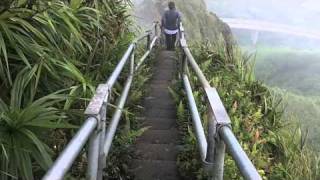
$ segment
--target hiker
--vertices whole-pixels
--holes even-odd
[[[181,21],[181,17],[180,12],[177,11],[174,2],[170,1],[168,4],[169,10],[166,10],[162,17],[161,24],[161,28],[163,33],[164,32],[166,39],[166,44],[167,50],[174,50],[175,48],[176,38],[177,34],[179,31],[179,26]]]

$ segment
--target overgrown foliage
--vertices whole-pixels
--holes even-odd
[[[262,80],[268,87],[273,89],[273,92],[285,97],[283,102],[286,106],[284,119],[291,119],[295,122],[300,123],[304,133],[308,133],[307,144],[313,147],[314,150],[319,152],[320,143],[319,134],[320,124],[318,118],[320,115],[320,72],[319,70],[320,66],[319,59],[320,55],[318,50],[305,50],[280,47],[273,47],[263,46],[256,49],[257,58],[255,72],[257,79]]]
[[[226,50],[225,44],[224,40],[219,40],[214,44],[196,45],[191,48],[195,58],[209,80],[212,86],[216,87],[232,121],[232,128],[240,143],[264,179],[311,179],[319,179],[319,160],[313,153],[304,146],[305,136],[301,134],[300,128],[293,124],[288,124],[281,120],[283,113],[283,108],[281,105],[281,99],[275,96],[262,84],[254,79],[253,72],[253,65],[250,61],[251,57],[243,54],[237,47],[234,47],[232,52]],[[205,179],[206,174],[202,168],[191,120],[185,117],[190,117],[187,109],[186,98],[178,102],[178,114],[180,126],[184,134],[184,147],[178,158],[178,164],[182,175],[188,179]],[[191,80],[195,97],[203,122],[203,126],[207,128],[207,108],[203,102],[205,99],[204,94],[195,75],[191,73]],[[241,179],[241,174],[230,156],[226,156],[224,179]],[[173,95],[180,97],[175,99],[184,98],[182,88],[177,88]],[[287,129],[296,129],[293,133]]]
[[[146,83],[151,77],[151,70],[153,62],[151,59],[154,59],[154,55],[152,52],[150,56],[135,74],[133,84],[130,91],[131,91],[123,113],[121,123],[112,146],[111,152],[107,160],[107,168],[104,178],[109,179],[123,179],[125,180],[134,179],[134,175],[130,171],[128,166],[131,161],[134,157],[132,157],[133,152],[132,145],[135,141],[137,137],[141,136],[147,128],[145,127],[141,127],[141,124],[139,123],[139,119],[143,109],[142,103],[142,99],[149,89],[144,88]],[[140,59],[145,51],[146,45],[146,41],[141,43],[137,44],[136,51],[136,62]]]
[[[110,73],[134,36],[128,29],[131,23],[127,13],[130,2],[126,0],[95,0],[91,1],[81,0],[7,0],[0,2],[0,130],[1,135],[0,140],[0,173],[1,179],[19,178],[24,179],[39,179],[43,173],[52,163],[52,157],[56,156],[72,136],[75,128],[81,124],[83,120],[82,112],[95,90],[97,84],[103,82]],[[79,169],[73,172],[85,172],[80,164],[85,164],[85,155],[79,159],[78,165]]]
[[[289,48],[279,47],[273,47],[263,46],[256,49],[257,58],[256,73],[257,79],[264,81],[268,85],[274,87],[278,87],[289,91],[299,95],[314,97],[320,96],[320,70],[319,72],[320,64],[319,62],[320,54],[318,50],[305,50]],[[246,49],[248,47],[243,47]]]

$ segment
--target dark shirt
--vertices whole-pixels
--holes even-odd
[[[179,12],[175,9],[169,9],[171,10],[166,10],[162,18],[162,27],[168,30],[175,30],[179,29],[179,25],[181,21],[181,16]]]

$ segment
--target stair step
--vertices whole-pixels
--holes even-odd
[[[151,82],[159,80],[166,80],[171,81],[173,78],[174,74],[172,73],[162,74],[164,73],[160,73],[156,74],[152,77]]]
[[[168,62],[164,62],[166,63],[161,64],[161,70],[160,68],[156,68],[155,70],[155,74],[164,74],[164,72],[167,72],[171,74],[174,70],[175,70],[173,66],[175,64]]]
[[[134,159],[130,164],[130,170],[135,175],[135,179],[140,180],[179,180],[178,171],[176,164],[177,155],[181,147],[179,144],[179,133],[177,129],[176,116],[176,105],[172,98],[168,88],[169,87],[177,69],[175,66],[176,61],[174,52],[163,51],[158,54],[155,67],[153,70],[154,74],[149,85],[148,95],[144,97],[142,106],[144,107],[143,116],[141,119],[142,126],[150,127],[136,140],[134,145],[130,147],[132,150]]]
[[[143,107],[148,107],[148,105],[156,104],[158,105],[165,106],[172,105],[170,106],[175,106],[175,105],[174,101],[170,98],[170,101],[165,101],[167,100],[162,101],[158,101],[162,99],[161,98],[157,98],[152,96],[146,96],[144,100],[144,102],[143,100],[145,106]]]
[[[135,159],[148,160],[168,160],[175,161],[176,159],[177,154],[179,150],[179,146],[174,144],[154,144],[144,143],[140,143],[135,146],[136,150],[134,153],[134,157]]]
[[[143,126],[150,126],[150,130],[169,130],[173,128],[176,128],[177,124],[176,123],[176,119],[172,118],[164,118],[155,117],[151,118],[146,118],[143,123]]]
[[[169,130],[147,130],[143,135],[138,138],[137,143],[141,142],[145,143],[160,144],[170,144],[170,143],[174,144],[178,143],[178,132],[176,129],[173,129]]]
[[[155,83],[151,82],[150,84],[150,88],[153,89],[154,88],[163,90],[167,91],[168,87],[170,87],[169,82],[161,81],[157,81],[159,82],[153,82]]]
[[[152,88],[151,91],[148,96],[150,97],[157,98],[171,99],[172,96],[171,95],[168,90],[159,89],[155,88]]]
[[[148,109],[145,113],[145,116],[147,117],[151,117],[168,118],[175,118],[176,116],[176,112],[175,108],[166,109],[158,108],[152,108]]]
[[[155,97],[150,97],[150,98],[147,103],[146,100],[143,104],[144,110],[144,112],[147,112],[149,110],[159,109],[172,111],[173,110],[174,110],[176,111],[176,107],[173,102],[167,102],[163,100],[159,101],[161,100],[155,100],[154,101]],[[176,113],[173,114],[175,114],[174,117],[171,117],[172,118],[174,118],[176,115]],[[151,103],[153,102],[158,102],[156,103]],[[170,117],[166,117],[166,118],[170,118]],[[159,99],[158,97],[157,99]]]
[[[178,171],[177,166],[175,161],[168,161],[154,160],[150,161],[146,160],[134,160],[133,159],[132,164],[133,169],[130,170],[135,173],[135,180],[179,180]]]
[[[168,87],[168,85],[171,81],[171,79],[157,79],[159,80],[154,79],[151,81],[151,85],[157,86],[157,84],[163,85],[164,87]],[[167,86],[164,86],[165,85]]]

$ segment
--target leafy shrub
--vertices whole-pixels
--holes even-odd
[[[319,161],[307,148],[303,146],[303,136],[298,133],[292,134],[286,128],[294,126],[285,124],[281,119],[283,112],[281,105],[281,99],[277,98],[262,84],[258,81],[254,80],[253,71],[253,65],[250,60],[250,56],[242,54],[235,46],[232,52],[226,50],[224,41],[218,40],[216,44],[196,45],[192,47],[194,57],[210,82],[212,86],[216,87],[232,121],[232,129],[238,139],[244,150],[248,155],[264,179],[306,179],[319,179],[318,167]],[[178,155],[178,164],[180,168],[181,174],[190,179],[205,179],[201,165],[191,121],[190,119],[179,119],[188,126],[184,130],[184,150]],[[203,126],[207,128],[207,118],[206,111],[207,107],[203,105],[204,94],[195,75],[191,73],[191,80],[194,92],[194,96],[203,121]],[[226,156],[225,161],[225,179],[239,179],[241,175],[233,160],[230,156]],[[177,89],[176,93],[182,95],[181,89]],[[187,115],[188,111],[178,113],[180,114],[185,113]],[[301,168],[301,164],[306,165]],[[184,98],[184,103],[187,103]]]
[[[103,82],[112,71],[134,36],[128,28],[131,23],[127,15],[128,6],[130,2],[125,0],[97,0],[93,1],[77,0],[35,0],[31,1],[19,0],[1,1],[0,8],[0,99],[1,109],[0,115],[1,142],[1,160],[0,167],[1,179],[9,178],[38,179],[51,164],[53,159],[62,149],[76,131],[65,129],[72,127],[69,123],[78,125],[82,123],[83,111],[94,91],[97,84]],[[80,177],[84,167],[79,166],[84,162],[79,162],[73,171],[78,173]],[[85,161],[85,157],[78,160]],[[80,170],[75,170],[78,166]]]

